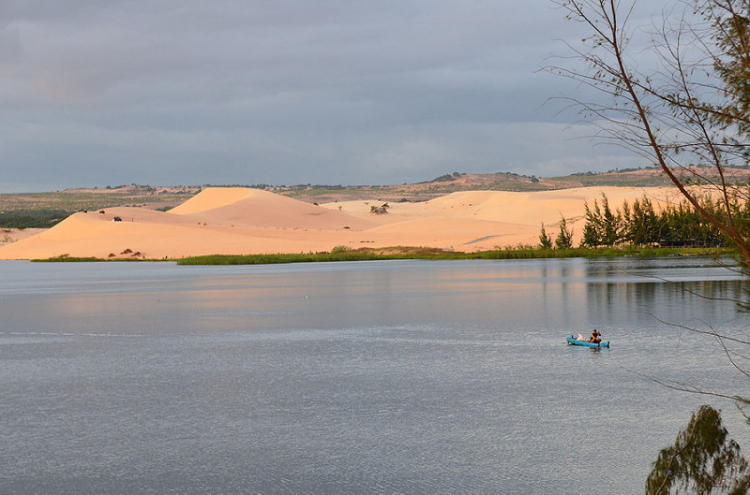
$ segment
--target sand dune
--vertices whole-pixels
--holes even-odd
[[[264,191],[239,188],[228,188],[226,192],[218,188],[206,190],[185,203],[169,211],[170,214],[193,219],[197,222],[248,227],[342,230],[345,226],[351,229],[364,229],[374,226],[374,223],[366,219],[352,217],[339,211],[324,208]]]
[[[257,190],[246,188],[207,188],[197,195],[188,200],[184,203],[170,210],[171,214],[187,215],[197,213],[205,212],[225,206],[247,198],[261,192]]]
[[[485,191],[458,192],[423,203],[390,203],[387,215],[372,215],[370,209],[383,203],[376,200],[333,203],[317,206],[264,191],[242,188],[209,188],[167,213],[140,208],[112,208],[104,212],[76,213],[53,228],[33,236],[0,247],[0,259],[31,259],[67,255],[78,257],[141,257],[158,259],[210,254],[288,253],[332,250],[334,246],[365,247],[418,246],[473,251],[520,244],[537,244],[541,223],[553,237],[562,215],[574,230],[576,243],[582,231],[585,201],[601,200],[602,193],[606,194],[613,209],[620,206],[623,200],[641,199],[645,194],[656,204],[675,199],[675,190],[666,188],[621,188],[607,187],[524,193]],[[123,221],[112,221],[119,216]]]

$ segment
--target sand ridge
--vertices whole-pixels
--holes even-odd
[[[204,212],[225,206],[246,198],[262,191],[246,188],[207,188],[197,195],[169,211],[170,214],[185,215]]]
[[[495,191],[474,191],[458,192],[421,203],[390,203],[386,214],[372,215],[371,208],[383,205],[377,199],[324,204],[319,206],[264,191],[245,188],[208,188],[169,212],[129,207],[111,208],[103,212],[76,213],[54,227],[38,234],[0,247],[0,259],[31,259],[52,257],[66,254],[75,257],[135,257],[159,259],[211,254],[291,253],[325,251],[343,245],[353,248],[368,247],[416,246],[469,251],[485,250],[521,244],[537,245],[542,222],[546,226],[548,234],[554,237],[560,217],[565,217],[574,232],[574,241],[579,241],[583,226],[584,202],[601,201],[602,194],[606,194],[614,211],[625,200],[632,201],[647,196],[656,206],[676,200],[673,188],[627,188],[605,187],[522,193]]]
[[[244,189],[252,193],[243,195],[234,188],[230,189],[228,196],[238,198],[233,201],[228,201],[222,196],[220,188],[206,189],[210,200],[202,198],[203,192],[184,204],[173,209],[169,213],[203,223],[246,227],[341,230],[345,228],[359,230],[375,226],[369,219],[352,217],[340,211],[328,209],[265,191]],[[201,209],[192,208],[192,200],[201,205]]]

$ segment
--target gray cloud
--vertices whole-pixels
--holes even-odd
[[[613,149],[592,148],[590,142],[569,139],[587,133],[581,126],[569,133],[553,107],[540,107],[546,99],[573,85],[538,71],[552,53],[565,51],[558,38],[575,38],[577,28],[546,0],[509,1],[467,0],[385,0],[374,2],[343,0],[213,0],[100,1],[62,0],[53,3],[24,0],[4,0],[0,15],[0,191],[131,184],[273,183],[389,184],[426,180],[451,171],[481,172],[512,171],[529,174],[549,175],[614,168],[613,163],[643,164]]]

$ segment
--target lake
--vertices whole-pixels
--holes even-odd
[[[717,343],[680,326],[705,328],[703,321],[724,332],[742,331],[748,320],[729,299],[743,296],[745,285],[737,274],[704,258],[478,261],[401,261],[222,267],[181,267],[171,263],[0,263],[0,493],[75,494],[185,493],[270,494],[643,494],[645,479],[659,450],[672,443],[699,404],[709,402],[721,408],[731,435],[749,450],[748,432],[732,403],[681,392],[656,384],[650,377],[743,393],[747,385],[730,366]],[[612,348],[597,350],[566,345],[565,335],[589,332],[597,327]]]

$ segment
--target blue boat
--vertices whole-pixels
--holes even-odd
[[[609,341],[597,343],[593,343],[585,340],[578,340],[575,336],[571,335],[572,336],[566,337],[568,344],[573,345],[583,346],[597,348],[606,347],[604,348],[609,348]]]

